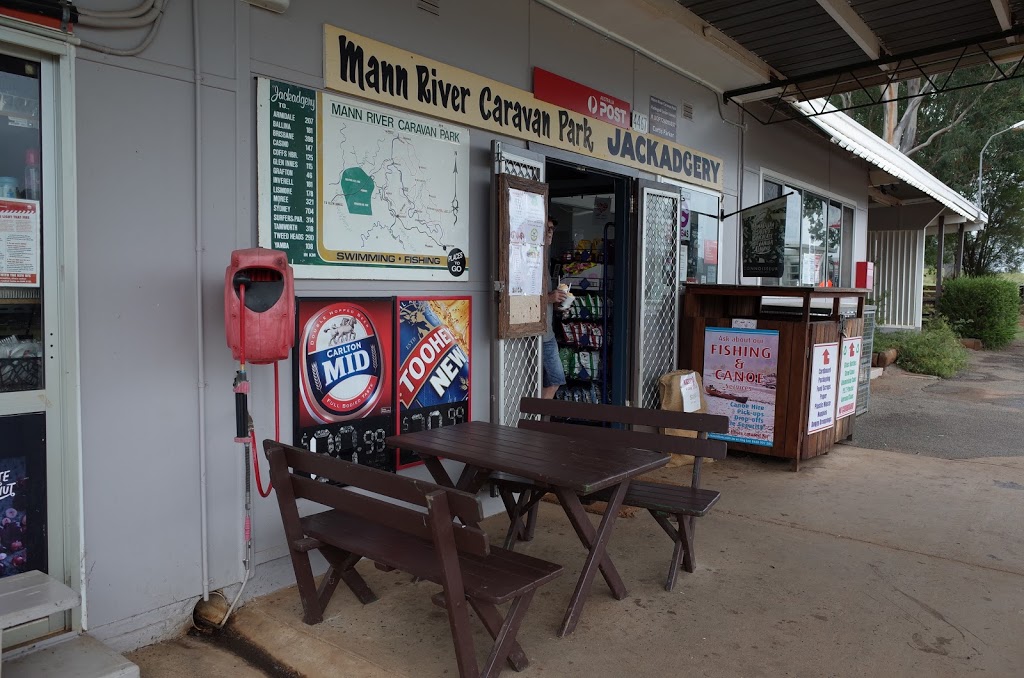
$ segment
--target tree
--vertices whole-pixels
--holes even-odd
[[[853,111],[854,118],[884,138],[902,151],[935,176],[968,198],[977,200],[978,155],[990,136],[1024,118],[1024,80],[1017,79],[936,94],[928,80],[918,79],[894,85],[902,93],[925,92],[924,96],[880,106],[870,106]],[[969,275],[981,275],[1006,270],[1017,270],[1024,262],[1024,135],[1012,132],[995,138],[984,153],[982,207],[990,216],[986,228],[977,234],[968,234],[965,241],[964,270]],[[995,71],[993,66],[981,66],[950,75],[950,85],[955,86],[990,79]],[[844,103],[862,104],[871,102],[865,93],[844,96]],[[932,82],[944,83],[944,74]]]

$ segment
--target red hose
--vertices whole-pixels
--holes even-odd
[[[272,483],[268,481],[268,485],[265,491],[263,487],[259,467],[259,463],[256,444],[255,432],[251,430],[250,435],[252,460],[257,488],[259,495],[264,498],[268,497],[273,488]]]
[[[256,438],[254,428],[250,428],[249,437],[253,469],[258,492],[262,498],[267,498],[274,487],[270,481],[265,491],[263,486],[260,472]],[[245,371],[246,364],[245,351],[245,323],[244,319],[245,307],[245,284],[239,286],[240,314],[240,358],[241,370]],[[275,440],[280,439],[279,428],[279,408],[278,365],[275,361],[274,365],[275,387]]]

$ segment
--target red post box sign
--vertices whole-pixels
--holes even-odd
[[[873,289],[874,266],[872,262],[864,261],[856,262],[855,273],[855,288]]]
[[[293,272],[287,261],[285,253],[264,248],[252,248],[233,251],[225,274],[224,297],[226,339],[234,359],[254,364],[268,364],[288,358],[294,342],[294,285]],[[242,318],[245,324],[243,333],[241,323]],[[244,310],[241,304],[244,293]]]

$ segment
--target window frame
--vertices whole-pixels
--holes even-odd
[[[840,219],[842,220],[844,208],[850,208],[853,216],[853,222],[850,226],[850,236],[855,235],[858,208],[857,201],[849,197],[791,177],[785,174],[763,166],[759,168],[758,202],[763,202],[765,198],[765,182],[770,180],[774,183],[799,189],[801,192],[801,251],[804,247],[803,232],[803,208],[804,196],[808,192],[826,200],[825,211],[826,222],[829,208],[832,202],[838,203],[840,208]],[[841,220],[839,249],[840,263],[839,279],[841,283],[846,276],[847,271],[854,266],[853,255],[853,248],[846,248],[845,241],[846,233]],[[850,254],[850,260],[845,262],[843,258],[848,250]],[[758,277],[757,284],[762,284],[763,277]],[[807,286],[799,282],[794,286]]]

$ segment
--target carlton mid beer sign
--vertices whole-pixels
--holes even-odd
[[[365,311],[354,303],[340,303],[325,307],[307,321],[302,336],[304,367],[302,374],[301,393],[304,402],[312,417],[320,423],[325,423],[359,417],[381,400],[385,378],[384,371],[386,366],[379,337],[373,323]]]
[[[579,106],[554,105],[528,92],[326,24],[324,30],[324,79],[327,88],[465,125],[544,144],[721,190],[724,184],[721,160],[666,140],[655,140],[621,127],[630,116],[622,116],[621,105],[610,106],[595,95],[592,113],[589,95],[586,101],[586,113],[578,112]]]
[[[386,447],[385,439],[394,432],[394,301],[391,297],[378,299],[298,299],[296,316],[298,339],[294,351],[295,390],[294,407],[295,416],[294,444],[319,453],[384,470],[394,470],[396,462],[394,451]]]

